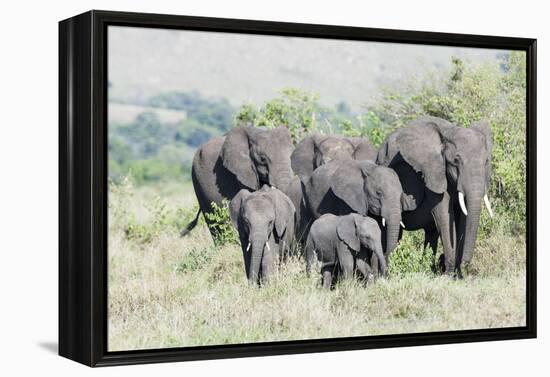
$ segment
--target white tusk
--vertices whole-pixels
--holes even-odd
[[[491,218],[493,218],[494,215],[491,207],[490,202],[486,193],[484,197],[484,202],[487,209]]]
[[[251,246],[251,243],[249,242],[246,249],[246,252],[248,252]]]
[[[270,247],[268,241],[266,241],[265,245],[268,251],[270,251]]]
[[[382,226],[385,227],[386,225],[385,219],[386,218],[382,217]]]
[[[401,221],[400,220],[400,224],[403,229],[405,229],[405,226],[403,222]]]
[[[459,203],[462,211],[467,217],[467,212],[465,203],[464,199],[464,195],[463,193],[459,191],[458,193],[459,199]]]

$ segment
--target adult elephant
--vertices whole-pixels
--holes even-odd
[[[248,126],[232,128],[225,136],[211,139],[197,150],[194,157],[192,167],[192,178],[193,184],[200,208],[194,220],[182,232],[183,236],[193,229],[197,222],[200,213],[212,213],[212,203],[221,205],[223,199],[231,200],[241,189],[256,191],[265,184],[282,190],[286,189],[292,176],[290,157],[293,150],[293,146],[288,129],[283,126],[272,129],[264,129]],[[209,219],[205,217],[206,222],[214,239],[217,239],[216,229],[212,227]]]
[[[425,229],[425,245],[431,245],[436,252],[438,236],[441,237],[444,253],[444,268],[447,273],[461,275],[460,265],[470,263],[475,245],[483,200],[492,217],[492,212],[487,195],[490,183],[491,169],[492,135],[487,123],[475,123],[469,128],[459,127],[443,119],[432,117],[422,117],[389,135],[378,152],[377,163],[394,169],[398,175],[404,192],[414,198],[416,210],[403,215],[403,221],[407,230]]]
[[[333,160],[376,160],[377,152],[368,139],[356,137],[346,137],[338,135],[329,135],[313,134],[306,137],[298,143],[291,157],[292,170],[304,181],[312,174],[315,169]]]
[[[376,165],[373,161],[363,160],[359,161],[349,160],[347,161],[332,161],[316,169],[311,176],[304,184],[305,200],[312,217],[316,219],[325,214],[330,213],[340,216],[355,213],[365,216],[369,215],[377,218],[384,230],[384,249],[386,256],[396,247],[399,236],[402,212],[415,209],[412,198],[404,194],[398,177],[395,171],[389,168]]]

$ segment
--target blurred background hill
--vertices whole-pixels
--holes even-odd
[[[341,119],[355,119],[368,112],[370,106],[376,104],[383,92],[389,88],[401,93],[407,90],[403,83],[421,82],[434,73],[447,71],[451,68],[453,56],[473,65],[496,62],[507,53],[496,50],[427,46],[287,37],[168,30],[127,27],[110,27],[109,32],[109,170],[110,177],[116,180],[130,172],[137,184],[161,180],[165,177],[181,177],[188,180],[192,157],[197,147],[212,137],[222,134],[235,125],[235,117],[243,112],[243,107],[260,108],[273,99],[289,100],[280,91],[285,88],[295,88],[316,97],[306,99],[317,107],[322,118],[316,121],[328,124],[329,130],[340,127]]]

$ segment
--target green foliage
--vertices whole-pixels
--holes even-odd
[[[247,104],[241,107],[237,114],[236,119],[237,125],[251,124],[257,127],[273,128],[283,125],[289,129],[293,142],[297,143],[306,135],[313,131],[318,129],[317,119],[321,110],[318,100],[318,95],[313,93],[291,88],[286,88],[280,91],[280,96],[266,102],[263,106],[258,109],[251,104]]]
[[[221,206],[213,202],[212,205],[213,211],[210,213],[206,213],[204,214],[206,218],[210,223],[210,228],[214,230],[214,243],[219,246],[227,244],[239,244],[239,237],[231,222],[229,208],[229,202],[224,199]]]
[[[423,232],[405,232],[397,248],[390,254],[389,267],[389,272],[390,276],[400,276],[408,274],[420,273],[432,275],[435,267],[438,255],[434,256],[432,248],[423,249],[424,236]]]
[[[187,93],[177,92],[171,92],[156,96],[148,100],[147,104],[154,108],[184,111],[187,117],[179,122],[162,122],[156,112],[149,111],[139,114],[134,121],[125,124],[109,123],[109,177],[116,182],[120,182],[122,178],[130,173],[137,185],[175,180],[181,181],[190,180],[190,167],[195,149],[213,137],[221,135],[232,127],[233,123],[234,111],[226,99],[210,98],[204,98],[196,92]]]
[[[187,252],[181,261],[176,267],[176,272],[181,273],[191,272],[196,271],[204,267],[210,262],[212,258],[210,254],[208,249],[202,248],[193,248],[188,252]]]
[[[159,239],[163,234],[168,233],[178,234],[195,216],[199,208],[197,204],[189,208],[181,208],[171,209],[160,197],[156,197],[153,201],[144,203],[147,221],[138,221],[135,213],[129,213],[127,209],[124,209],[128,201],[127,197],[133,197],[132,188],[128,189],[128,186],[118,185],[111,183],[110,188],[111,193],[109,202],[113,203],[110,207],[110,211],[113,211],[113,217],[119,224],[121,218],[126,219],[124,223],[120,224],[123,228],[126,239],[143,244],[149,244]]]

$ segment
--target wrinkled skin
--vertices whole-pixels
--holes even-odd
[[[230,212],[233,225],[238,231],[243,254],[246,275],[249,283],[256,285],[267,282],[276,270],[279,262],[288,252],[294,237],[294,221],[295,211],[294,206],[288,197],[278,189],[263,186],[260,190],[252,193],[245,189],[241,190],[230,202]]]
[[[285,192],[293,203],[296,210],[295,217],[295,231],[296,241],[300,243],[303,246],[306,240],[309,227],[311,225],[312,219],[304,199],[303,192],[303,184],[298,176],[294,176],[291,180]]]
[[[396,247],[399,236],[402,211],[410,210],[414,208],[410,197],[404,194],[398,177],[394,170],[376,164],[370,161],[334,161],[326,164],[316,169],[308,181],[304,183],[305,201],[312,217],[316,219],[325,214],[346,215],[354,212],[364,216],[368,215],[376,218],[382,225],[382,218],[385,219],[383,247],[387,256]]]
[[[228,132],[224,137],[214,138],[200,147],[195,154],[192,166],[192,178],[195,191],[200,207],[200,211],[204,213],[210,213],[212,209],[211,203],[221,204],[224,198],[230,200],[243,188],[253,192],[265,184],[285,191],[293,175],[290,163],[290,157],[293,150],[292,142],[287,127],[281,126],[271,130],[262,129],[251,127],[237,127]],[[196,223],[191,225],[182,234],[189,232]],[[215,231],[206,220],[213,235]]]
[[[389,135],[379,150],[376,163],[393,168],[398,175],[405,193],[413,197],[417,209],[403,214],[403,221],[407,230],[423,229],[425,233],[425,246],[430,245],[435,253],[439,236],[444,250],[444,259],[441,267],[449,274],[461,276],[461,265],[470,263],[472,257],[478,230],[482,202],[489,189],[491,170],[492,136],[490,128],[486,123],[477,123],[468,128],[458,127],[442,119],[434,117],[422,117]],[[461,207],[459,201],[460,194],[464,196],[465,212]]]
[[[291,157],[292,170],[304,181],[312,174],[315,169],[323,165],[332,161],[353,160],[375,160],[377,152],[368,139],[364,138],[358,138],[345,137],[338,135],[329,135],[313,134],[306,137],[298,143]]]
[[[372,260],[372,255],[376,255],[382,274],[386,276],[386,260],[382,248],[381,231],[379,225],[374,219],[356,214],[351,214],[343,216],[338,216],[326,213],[313,223],[307,239],[305,251],[307,264],[306,269],[309,274],[316,255],[318,260],[321,264],[322,283],[323,287],[328,289],[334,284],[336,276],[340,273],[344,279],[353,277],[357,270],[367,282],[373,279],[374,275],[370,265]]]

